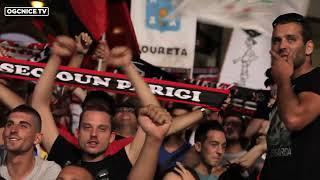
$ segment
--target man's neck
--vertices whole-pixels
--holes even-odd
[[[225,152],[228,153],[238,153],[242,151],[243,151],[243,149],[240,143],[241,142],[235,142],[228,144],[228,145]]]
[[[82,156],[82,161],[87,162],[97,162],[102,161],[105,157],[104,153],[101,154],[96,156],[88,155],[87,153],[83,153]]]
[[[22,179],[29,175],[32,171],[34,167],[35,163],[35,158],[33,154],[32,150],[29,152],[28,152],[21,154],[17,154],[9,152],[8,153],[6,157],[6,164],[8,171],[9,174],[12,179]]]
[[[311,64],[306,64],[308,63],[304,64],[300,67],[294,70],[293,79],[295,79],[300,76],[309,72],[313,70],[313,68]]]
[[[212,167],[210,166],[205,165],[203,162],[200,162],[195,168],[196,171],[200,174],[205,176],[209,176],[211,173]]]

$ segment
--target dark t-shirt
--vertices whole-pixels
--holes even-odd
[[[110,180],[126,180],[129,173],[132,167],[132,166],[127,156],[124,148],[117,153],[111,156],[108,156],[101,161],[97,162],[85,162],[81,161],[81,151],[62,137],[58,136],[52,147],[47,160],[52,160],[59,164],[62,167],[69,164],[78,164],[84,167],[90,171],[97,179],[105,177],[109,177]]]
[[[320,179],[319,167],[318,162],[320,162],[320,142],[318,139],[320,136],[320,117],[318,117],[301,131],[289,132],[280,119],[279,116],[277,107],[274,107],[270,115],[271,122],[267,137],[267,142],[268,148],[266,160],[261,175],[261,180],[281,180],[286,179],[295,180],[302,180],[306,179],[311,180],[315,180]],[[311,92],[320,95],[320,85],[319,81],[320,77],[320,68],[317,68],[297,78],[292,82],[295,94],[298,94],[302,92]]]
[[[116,134],[115,139],[116,140],[120,140],[125,138],[126,137]]]
[[[160,149],[158,163],[159,169],[161,173],[175,166],[176,166],[176,162],[182,162],[186,153],[191,147],[192,146],[188,143],[185,143],[175,151],[173,152],[168,152],[164,147],[164,145],[161,146]]]

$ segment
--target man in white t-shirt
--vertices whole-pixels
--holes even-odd
[[[4,143],[4,147],[0,149],[0,158],[1,162],[0,171],[0,175],[6,179],[17,179],[32,180],[43,179],[45,176],[45,179],[56,179],[61,169],[59,165],[58,165],[52,161],[45,161],[40,158],[35,156],[35,149],[36,145],[40,143],[42,138],[41,129],[41,120],[38,112],[31,107],[27,105],[20,105],[12,110],[9,115],[2,135]]]

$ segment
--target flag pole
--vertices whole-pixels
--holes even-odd
[[[100,58],[98,58],[98,62],[97,71],[102,71],[103,69],[104,64],[103,66],[104,61],[103,63],[104,59]],[[106,33],[103,33],[102,38],[101,36],[101,40],[105,41],[106,39]]]

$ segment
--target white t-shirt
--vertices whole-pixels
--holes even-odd
[[[35,156],[35,163],[34,168],[32,171],[28,176],[23,179],[26,180],[41,180],[45,179],[48,180],[55,180],[61,170],[60,166],[54,162],[52,161],[50,161],[44,160],[37,156]],[[10,180],[11,178],[8,171],[7,167],[5,163],[5,154],[6,154],[4,149],[0,149],[0,158],[1,162],[0,171],[0,175],[7,180]]]

